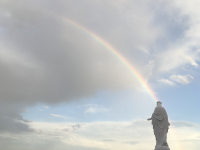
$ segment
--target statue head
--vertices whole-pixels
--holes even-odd
[[[162,102],[158,101],[157,102],[157,107],[162,107]]]

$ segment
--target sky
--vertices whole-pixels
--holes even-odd
[[[170,124],[167,138],[170,149],[185,150],[198,150],[200,145],[200,120],[199,116],[200,79],[200,0],[139,0],[57,0],[0,0],[0,150],[41,150],[45,149],[54,150],[119,150],[123,149],[130,150],[135,149],[139,150],[154,149],[156,143],[151,122],[147,120],[152,114],[156,106],[156,99],[161,101],[169,116]]]

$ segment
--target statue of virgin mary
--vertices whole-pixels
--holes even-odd
[[[157,107],[155,108],[154,113],[153,113],[151,118],[147,119],[148,120],[152,120],[152,122],[154,133],[156,140],[156,145],[155,150],[169,150],[168,144],[167,141],[167,136],[169,125],[170,125],[168,121],[168,116],[166,111],[164,107],[162,107],[162,104],[159,100],[157,103]]]

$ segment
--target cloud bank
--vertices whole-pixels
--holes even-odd
[[[152,150],[156,143],[151,123],[146,120],[138,119],[131,122],[100,122],[84,123],[84,125],[73,123],[54,123],[34,122],[31,126],[37,130],[38,132],[31,133],[27,134],[21,134],[0,135],[1,143],[2,148],[14,148],[14,147],[18,150],[25,146],[27,150],[37,147],[38,149],[42,149],[46,147],[50,150],[56,149],[61,150],[68,148],[71,150],[76,150],[80,149],[89,150],[108,150],[106,149],[115,150],[120,150],[124,148],[128,150],[137,149],[145,150],[152,146]],[[182,150],[186,150],[190,148],[198,150],[199,146],[199,142],[200,128],[199,124],[195,124],[191,122],[181,121],[172,121],[169,127],[168,136],[168,143],[171,149],[175,149],[180,147]],[[12,141],[14,144],[7,144]],[[65,128],[68,127],[68,130]]]

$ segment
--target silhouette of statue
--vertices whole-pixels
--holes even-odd
[[[154,113],[153,113],[151,118],[147,119],[148,120],[152,120],[153,130],[154,128],[154,134],[156,139],[156,143],[155,150],[170,150],[168,146],[167,139],[167,134],[169,126],[170,125],[168,121],[168,116],[166,111],[164,107],[162,107],[162,104],[159,100],[157,103],[157,107],[155,108]]]

